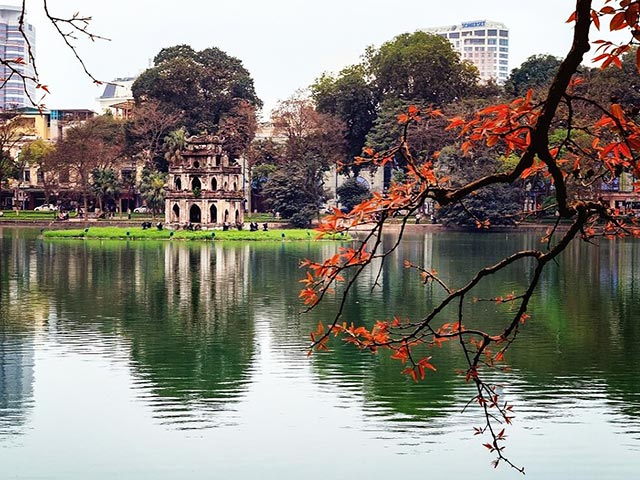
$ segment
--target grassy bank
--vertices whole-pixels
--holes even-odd
[[[9,221],[22,221],[26,222],[41,221],[53,221],[58,217],[58,212],[47,212],[27,210],[22,210],[17,212],[14,210],[3,210],[0,219],[0,223],[4,220]],[[76,218],[76,212],[70,212],[70,218]]]
[[[177,230],[179,231],[161,230],[154,228],[144,230],[140,227],[91,227],[86,229],[52,230],[45,231],[42,235],[46,238],[77,238],[100,239],[124,239],[143,240],[147,239],[158,240],[167,240],[171,239],[180,240],[204,240],[227,241],[289,241],[316,240],[317,232],[306,229],[283,229],[253,232],[246,230],[239,231],[235,230],[223,231],[219,230],[199,231]],[[324,237],[328,240],[349,240],[347,236],[337,235],[333,237]]]

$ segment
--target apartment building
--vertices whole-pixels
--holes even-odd
[[[424,29],[425,32],[436,34],[448,39],[456,51],[460,53],[462,59],[470,61],[478,68],[481,80],[485,82],[493,80],[502,85],[507,80],[509,73],[509,29],[502,23],[485,20],[464,22],[458,24]]]
[[[36,83],[31,80],[22,81],[24,77],[33,77],[35,73],[33,64],[30,60],[29,51],[29,45],[35,57],[35,28],[29,23],[24,22],[22,33],[20,29],[20,17],[22,13],[22,6],[14,6],[0,5],[0,58],[7,60],[14,60],[21,59],[11,65],[18,72],[16,73],[6,66],[0,66],[0,75],[2,88],[0,88],[0,110],[11,110],[33,105],[29,98],[36,100]]]

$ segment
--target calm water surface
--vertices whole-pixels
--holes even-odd
[[[399,374],[401,367],[385,355],[374,356],[335,344],[331,355],[305,356],[308,334],[320,319],[328,320],[334,298],[314,314],[301,315],[298,260],[303,257],[319,259],[333,253],[336,245],[314,243],[206,244],[78,241],[45,241],[37,237],[38,230],[0,228],[0,479],[210,479],[303,478],[307,479],[468,478],[521,478],[508,468],[491,469],[491,457],[471,429],[482,422],[476,409],[460,413],[472,392],[453,372],[460,363],[456,350],[445,347],[433,353],[438,372],[416,385]],[[532,319],[508,359],[514,370],[500,377],[504,398],[515,404],[517,419],[508,432],[507,453],[535,479],[566,479],[639,478],[640,461],[640,241],[612,241],[597,247],[576,244],[545,275],[531,306]],[[378,289],[371,291],[375,275],[363,278],[348,306],[349,320],[412,316],[438,299],[441,293],[421,285],[402,265],[404,257],[436,269],[453,285],[460,285],[473,270],[512,249],[538,246],[539,236],[526,234],[439,234],[414,234],[384,269]],[[505,294],[524,285],[529,274],[524,265],[504,273]],[[475,322],[499,321],[492,305],[480,302],[471,306]]]

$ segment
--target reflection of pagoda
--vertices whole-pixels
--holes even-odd
[[[223,138],[206,134],[189,137],[184,148],[178,158],[169,165],[165,206],[165,220],[167,224],[202,224],[212,226],[226,222],[238,224],[244,222],[244,197],[242,189],[242,173],[241,166],[229,161],[229,157],[224,152],[222,148]]]

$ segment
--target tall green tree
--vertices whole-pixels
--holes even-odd
[[[142,197],[147,206],[151,209],[153,217],[155,218],[156,214],[162,211],[164,207],[166,174],[145,168],[143,170],[141,180],[139,186],[139,190]]]
[[[450,42],[438,35],[418,31],[418,32],[402,34],[385,43],[378,49],[369,48],[366,57],[370,71],[375,79],[375,84],[381,99],[392,97],[407,100],[420,101],[438,106],[466,96],[478,85],[479,75],[477,68],[467,61],[462,61]]]
[[[137,104],[155,100],[173,112],[182,116],[182,125],[194,134],[204,130],[211,132],[219,132],[224,119],[228,117],[250,121],[255,121],[255,110],[261,107],[262,103],[256,94],[251,76],[240,60],[227,54],[214,46],[197,52],[187,45],[179,45],[161,50],[154,60],[154,66],[142,73],[131,87]],[[246,111],[241,111],[243,105],[253,108],[253,119],[246,119]],[[254,135],[248,134],[240,149],[245,149]]]
[[[0,190],[10,177],[15,177],[18,173],[18,168],[17,159],[13,151],[22,137],[22,131],[17,120],[18,112],[10,111],[2,111],[0,114]]]
[[[96,168],[92,171],[91,178],[91,185],[92,191],[98,202],[98,208],[104,212],[105,200],[115,200],[121,191],[122,185],[115,170],[112,168]]]
[[[640,74],[636,65],[637,46],[622,55],[620,68],[594,69],[588,71],[581,77],[586,81],[577,87],[589,98],[598,99],[607,99],[622,106],[624,110],[633,117],[637,117],[640,106]],[[600,115],[600,111],[591,109],[591,116]]]
[[[340,203],[347,211],[351,211],[354,207],[362,202],[371,198],[371,193],[369,187],[360,181],[358,181],[358,177],[350,177],[341,185],[335,190]]]
[[[459,227],[475,229],[484,225],[505,226],[514,226],[518,219],[517,215],[522,211],[521,198],[521,181],[513,184],[502,184],[490,185],[465,199],[436,210],[438,221],[449,227]],[[479,177],[507,172],[515,165],[515,159],[504,159],[483,148],[471,155],[465,156],[453,147],[444,147],[439,155],[436,164],[436,172],[443,178],[450,178],[449,182],[453,188],[457,188]]]
[[[169,132],[163,139],[165,151],[164,156],[166,162],[170,163],[180,158],[180,152],[186,145],[187,134],[183,127],[179,129]]]
[[[529,89],[536,89],[549,86],[557,71],[562,60],[552,55],[544,55],[540,54],[531,56],[518,67],[512,70],[505,84],[505,91],[509,94],[515,96],[522,96],[526,94]]]
[[[42,139],[38,139],[23,145],[20,155],[23,161],[29,165],[36,165],[40,174],[40,182],[42,183],[45,196],[45,203],[49,205],[52,190],[56,183],[55,174],[55,166],[51,164],[52,155],[56,148],[53,144]]]
[[[354,65],[344,69],[336,76],[325,74],[316,80],[311,87],[311,93],[318,112],[330,114],[342,120],[345,126],[346,156],[351,158],[360,155],[365,144],[367,134],[372,126],[377,114],[377,98],[373,87],[368,78],[368,74],[364,65]]]

